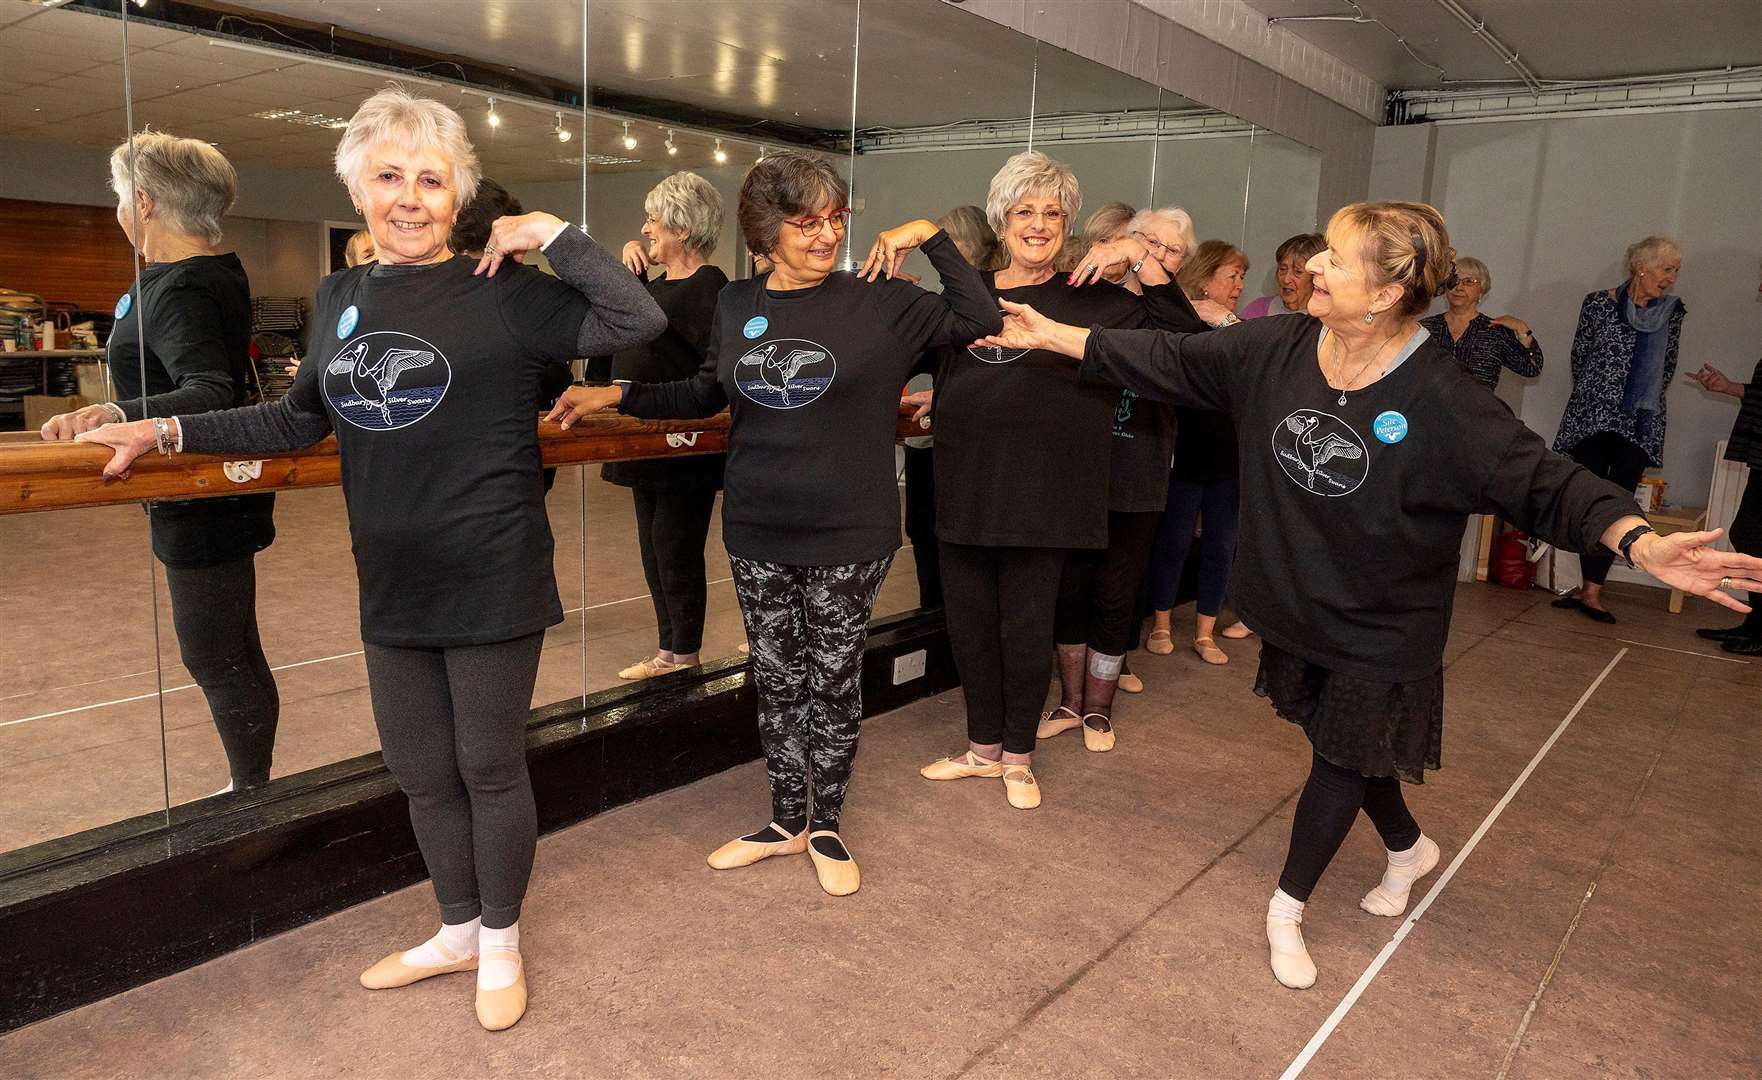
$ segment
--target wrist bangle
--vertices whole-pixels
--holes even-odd
[[[107,402],[102,404],[109,415],[113,418],[112,422],[121,423],[127,422],[127,415],[119,405],[114,402]]]
[[[1618,542],[1618,552],[1625,561],[1630,569],[1637,569],[1631,554],[1631,549],[1634,543],[1642,536],[1656,531],[1648,524],[1641,524],[1628,531]]]
[[[168,457],[174,453],[168,418],[155,418],[153,422],[155,434],[155,446],[160,454]]]

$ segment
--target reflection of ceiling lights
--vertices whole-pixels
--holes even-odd
[[[487,121],[490,127],[494,128],[499,126],[501,122],[500,118],[496,111],[495,104],[495,98],[491,97],[488,100],[488,106]]]
[[[588,165],[597,165],[608,166],[634,164],[640,164],[642,159],[615,156],[593,153],[587,153],[578,157],[553,159],[555,163],[575,166]]]
[[[554,131],[559,142],[566,143],[571,140],[572,134],[564,125],[563,119],[561,111],[557,111],[556,115]]]
[[[623,145],[626,150],[634,150],[637,146],[637,141],[631,132],[631,122],[627,120],[622,121],[623,133]]]
[[[726,163],[728,159],[728,155],[722,146],[722,140],[719,138],[715,138],[715,147],[713,155],[714,159],[717,163]]]
[[[349,119],[295,109],[272,109],[249,114],[253,118],[272,120],[281,120],[305,126],[329,129],[342,129],[348,127]]]
[[[664,145],[669,156],[673,156],[677,154],[678,149],[674,141],[674,134],[673,129],[667,128],[667,136]]]

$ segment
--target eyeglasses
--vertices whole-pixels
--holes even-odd
[[[1145,233],[1135,230],[1132,235],[1143,243],[1155,254],[1160,258],[1168,257],[1181,258],[1185,255],[1184,247],[1178,244],[1167,244]]]
[[[1482,283],[1480,278],[1469,276],[1457,276],[1457,284],[1475,287],[1479,287]]]
[[[835,210],[827,215],[810,216],[797,220],[785,219],[784,223],[797,227],[804,238],[811,238],[819,234],[824,225],[829,225],[835,232],[844,232],[848,225],[852,214],[851,208],[845,207]]]
[[[1007,212],[1007,216],[1014,222],[1020,225],[1026,225],[1032,222],[1037,217],[1048,223],[1057,223],[1062,222],[1064,216],[1061,209],[1052,208],[1042,211],[1024,207],[1013,209]]]

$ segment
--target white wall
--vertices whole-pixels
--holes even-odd
[[[1677,290],[1688,310],[1676,380],[1669,390],[1664,476],[1674,502],[1704,505],[1711,476],[1714,442],[1728,434],[1734,415],[1733,399],[1708,394],[1685,377],[1703,363],[1714,363],[1736,379],[1748,379],[1762,345],[1762,306],[1757,305],[1757,269],[1762,247],[1762,109],[1738,109],[1379,129],[1370,191],[1378,198],[1427,198],[1443,212],[1457,250],[1487,262],[1496,284],[1482,308],[1489,314],[1516,313],[1534,328],[1548,358],[1542,377],[1527,381],[1506,373],[1500,392],[1531,427],[1552,440],[1570,390],[1569,348],[1582,296],[1623,281],[1622,254],[1628,243],[1655,231],[1674,236],[1685,252]],[[1415,155],[1425,156],[1430,147],[1430,169],[1414,169]]]

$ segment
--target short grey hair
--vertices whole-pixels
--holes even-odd
[[[1669,236],[1653,234],[1628,246],[1625,255],[1626,268],[1631,279],[1643,268],[1655,265],[1667,254],[1675,254],[1680,260],[1682,253],[1679,245]]]
[[[1484,262],[1476,258],[1467,256],[1458,256],[1455,261],[1455,268],[1458,276],[1465,273],[1470,274],[1478,279],[1481,292],[1483,298],[1492,292],[1492,276],[1489,268]]]
[[[115,148],[110,155],[111,187],[121,203],[132,204],[135,187],[152,197],[156,209],[177,231],[203,237],[210,243],[218,243],[223,237],[222,220],[235,202],[238,187],[236,171],[226,157],[212,145],[197,139],[180,137],[147,129]],[[134,182],[131,186],[131,164]]]
[[[1184,258],[1195,254],[1198,244],[1192,219],[1184,209],[1178,206],[1147,208],[1136,213],[1128,224],[1128,232],[1147,232],[1150,228],[1159,224],[1173,227],[1181,237]]]
[[[1076,218],[1082,207],[1080,185],[1069,165],[1051,158],[1038,151],[1026,151],[1010,157],[992,178],[988,191],[985,209],[989,223],[1000,236],[1006,231],[1006,213],[1013,206],[1036,193],[1050,194],[1058,200],[1065,218],[1067,236],[1075,232]]]
[[[644,202],[645,213],[654,216],[664,228],[685,234],[684,243],[687,249],[706,258],[712,254],[719,241],[723,225],[723,201],[721,195],[711,183],[697,174],[687,171],[681,171],[668,176],[647,193]]]
[[[457,112],[438,101],[417,97],[395,84],[372,95],[357,109],[335,151],[335,173],[358,201],[358,185],[373,148],[389,143],[405,149],[432,151],[450,163],[458,210],[466,207],[475,196],[482,171],[464,122]]]

